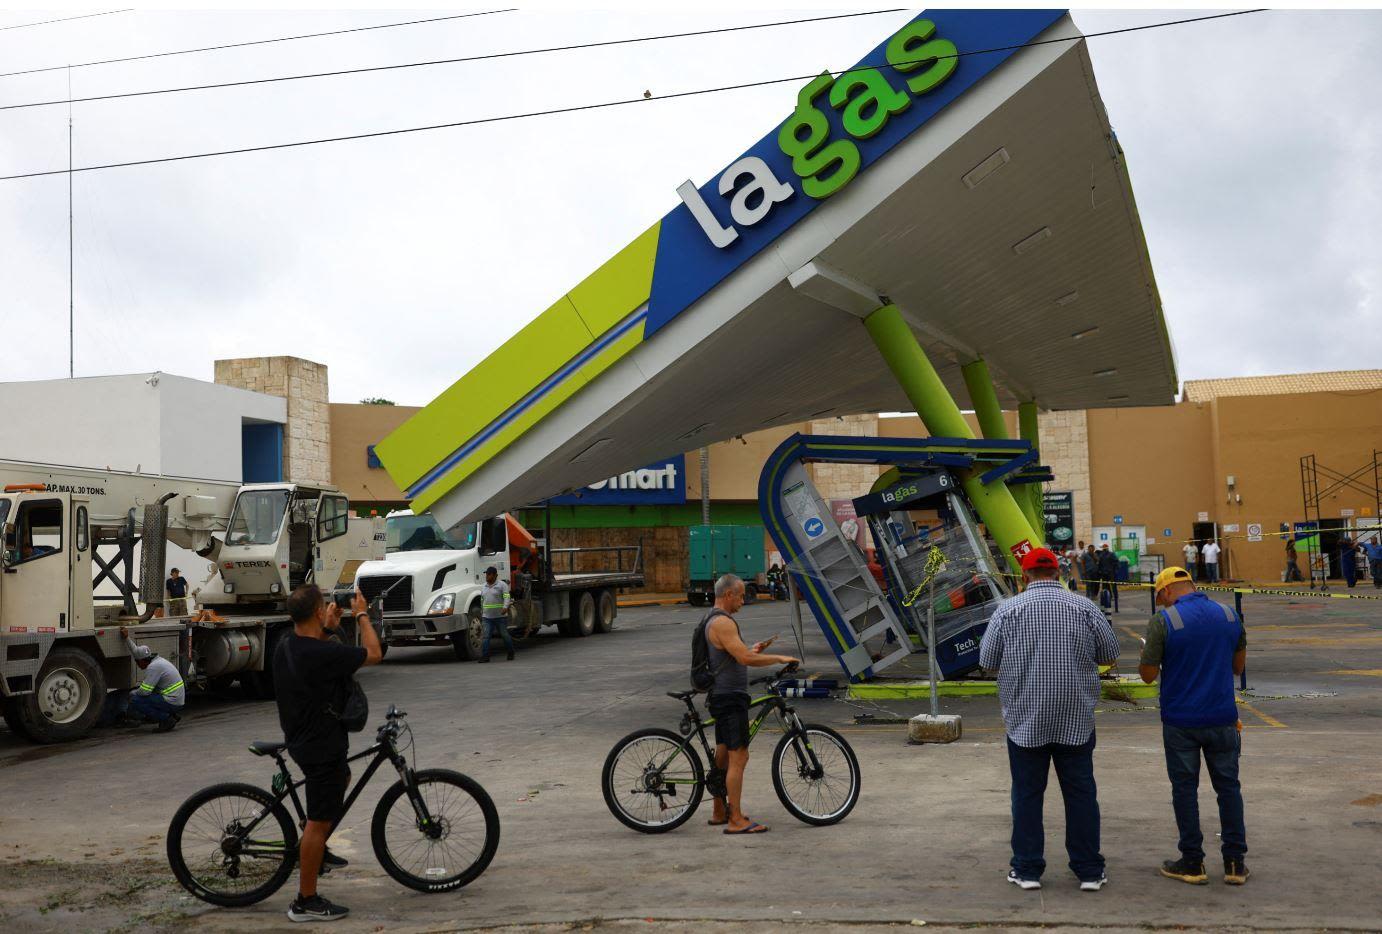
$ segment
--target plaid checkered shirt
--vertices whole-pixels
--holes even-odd
[[[1117,639],[1109,623],[1098,606],[1054,580],[1035,580],[1019,595],[1003,603],[990,620],[980,645],[980,663],[983,668],[998,671],[999,696],[1008,737],[1017,745],[1030,748],[1052,743],[1078,746],[1088,741],[1094,729],[1093,710],[1100,695],[1098,665],[1114,662],[1120,653]]]

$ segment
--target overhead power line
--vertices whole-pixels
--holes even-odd
[[[905,8],[891,9],[841,14],[657,35],[598,41],[560,46],[505,51],[453,58],[244,80],[203,85],[118,93],[69,99],[65,98],[0,106],[0,111],[38,107],[238,87],[293,81],[482,61],[516,57],[713,35],[902,12]]]
[[[827,70],[812,73],[692,90],[516,113],[429,125],[368,132],[332,137],[127,161],[79,167],[0,176],[0,181],[4,181],[190,160],[286,149],[512,121],[699,96],[808,80],[816,77]],[[1254,9],[1089,33],[1079,36],[1036,40],[1028,43],[961,52],[941,58],[955,58],[1017,50],[1025,48],[1197,23],[1257,13],[1266,10]],[[829,70],[832,75],[841,75],[853,69]]]
[[[56,19],[0,27],[0,31],[6,31],[58,23],[130,12],[134,8],[121,9],[80,15]],[[54,66],[58,68],[66,66]]]
[[[216,51],[285,42],[425,24],[512,12],[518,8],[503,9],[450,15],[410,21],[380,24],[314,33],[294,35],[204,47],[169,51],[65,65],[57,65],[0,73],[0,78],[54,71],[70,68],[81,68]]]

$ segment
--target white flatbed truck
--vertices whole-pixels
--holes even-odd
[[[386,646],[451,644],[459,660],[474,660],[482,654],[480,592],[486,567],[495,566],[499,579],[509,583],[513,597],[509,625],[525,635],[547,625],[556,625],[565,636],[581,637],[610,631],[616,622],[618,590],[643,585],[642,549],[639,545],[549,549],[550,521],[539,539],[508,514],[443,530],[431,515],[399,511],[387,516],[387,557],[361,565],[355,582],[367,599],[384,598],[380,639]]]

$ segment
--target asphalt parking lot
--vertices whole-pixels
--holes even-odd
[[[369,849],[369,815],[389,776],[378,775],[332,842],[353,864],[322,881],[322,892],[354,909],[337,930],[442,930],[510,926],[769,931],[788,923],[829,928],[895,924],[1027,926],[1382,929],[1378,858],[1382,825],[1382,602],[1269,597],[1248,602],[1250,694],[1244,698],[1244,777],[1252,880],[1242,889],[1222,886],[1213,860],[1210,886],[1190,887],[1156,876],[1158,862],[1175,854],[1175,837],[1154,702],[1101,704],[1096,757],[1110,885],[1100,893],[1081,893],[1063,863],[1061,799],[1053,786],[1048,795],[1046,887],[1026,893],[1007,885],[1008,777],[997,701],[990,697],[945,699],[943,709],[964,717],[964,738],[951,746],[908,746],[903,724],[876,722],[921,711],[920,703],[799,700],[803,718],[840,729],[857,750],[863,771],[861,801],[850,817],[836,827],[812,828],[793,820],[774,797],[766,762],[774,737],[760,737],[749,765],[744,808],[773,831],[753,838],[727,838],[705,824],[708,808],[670,835],[644,836],[619,825],[607,811],[598,785],[603,758],[617,739],[641,725],[676,726],[680,706],[662,693],[686,686],[691,628],[702,612],[684,606],[624,609],[615,632],[579,640],[544,634],[528,640],[514,663],[460,664],[448,649],[394,649],[384,664],[361,677],[376,713],[393,701],[408,711],[417,740],[417,764],[463,770],[490,790],[503,821],[499,853],[485,875],[460,893],[429,896],[403,889],[383,874]],[[231,911],[203,906],[172,883],[163,855],[163,833],[176,806],[194,790],[217,781],[268,782],[269,768],[245,750],[249,740],[279,738],[274,705],[195,697],[181,726],[172,734],[110,729],[66,747],[31,747],[0,729],[0,873],[0,927],[8,931],[285,929],[292,884],[256,908]],[[1124,650],[1122,670],[1134,671],[1144,600],[1126,599],[1116,624]],[[740,616],[748,642],[786,628],[785,604],[758,604]],[[831,676],[838,670],[808,619],[807,668]],[[1205,780],[1201,808],[1210,849],[1217,815]]]

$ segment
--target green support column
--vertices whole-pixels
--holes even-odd
[[[864,319],[865,326],[888,366],[932,435],[942,437],[974,438],[971,429],[896,306],[890,304],[880,307]],[[1019,570],[1012,549],[1024,541],[1035,547],[1041,543],[1009,488],[1003,483],[982,485],[976,471],[967,471],[961,478],[962,487],[981,520],[1007,557],[1012,568]]]
[[[1030,442],[1034,449],[1039,449],[1038,409],[1035,402],[1024,402],[1019,404],[1018,412],[1020,437]],[[1045,515],[1043,493],[1041,483],[1023,484],[1031,505],[1028,514],[1034,529],[1038,534],[1042,543],[1046,542],[1044,521]]]
[[[1009,438],[1008,428],[985,360],[979,359],[962,366],[962,372],[983,438],[1003,441]],[[1034,485],[1019,485],[1013,489],[1013,495],[1032,529],[1040,532],[1042,525],[1042,512],[1034,503],[1031,493]],[[1038,544],[1039,540],[1033,540],[1033,544]]]

